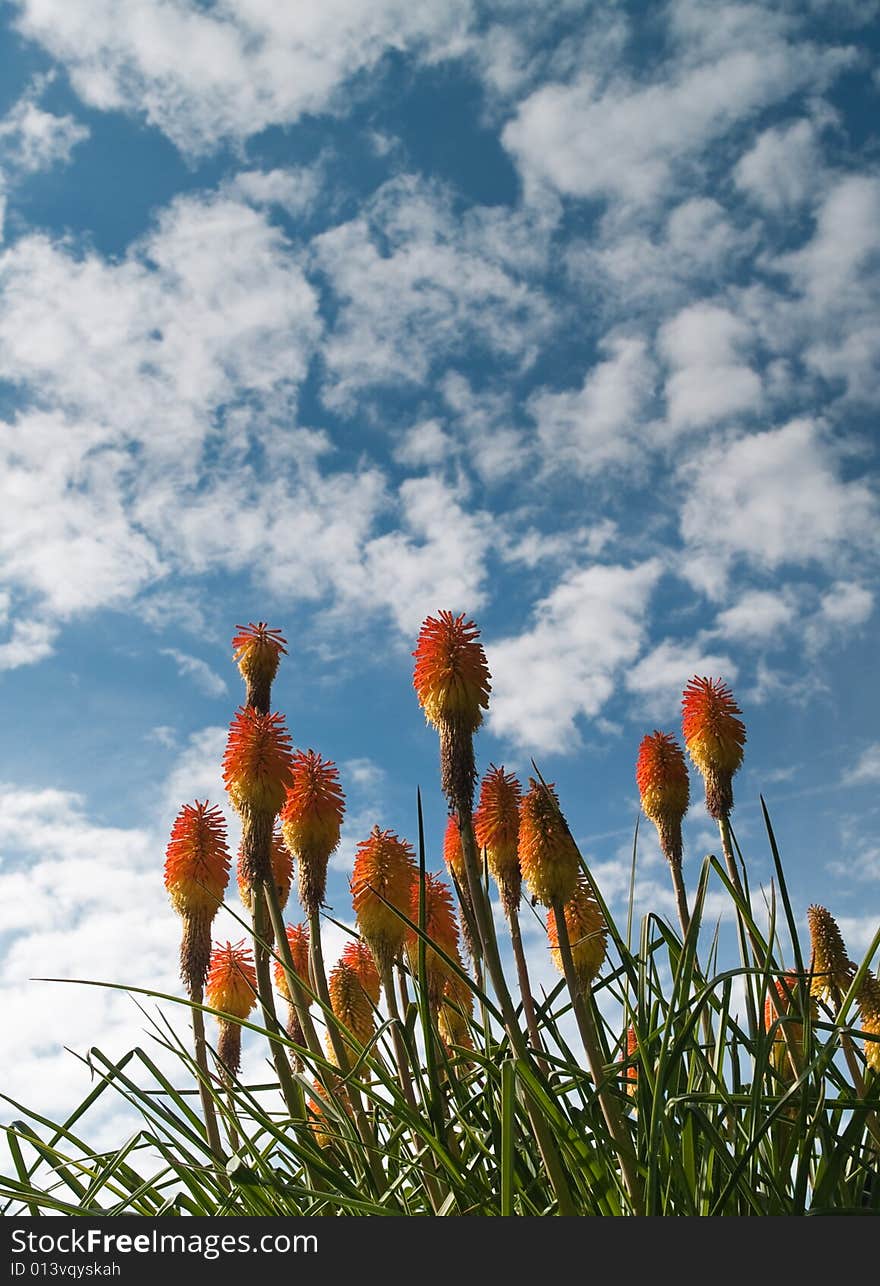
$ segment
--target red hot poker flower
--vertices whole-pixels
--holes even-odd
[[[690,756],[704,778],[706,789],[706,804],[710,815],[717,819],[728,815],[733,806],[732,777],[742,763],[746,736],[745,726],[739,716],[741,712],[729,687],[723,681],[702,677],[693,677],[686,686],[682,702],[684,739]]]
[[[166,852],[164,878],[173,906],[184,922],[180,954],[181,975],[191,997],[200,996],[206,976],[211,948],[211,924],[225,892],[229,876],[230,858],[226,845],[226,824],[221,810],[205,801],[183,806],[174,822]]]
[[[596,901],[586,880],[581,875],[573,896],[565,904],[563,908],[575,971],[583,986],[591,983],[598,975],[606,954],[607,927],[601,909]],[[552,908],[548,914],[547,929],[552,958],[558,970],[563,973],[562,957],[559,948],[558,929],[555,912]]]
[[[442,879],[430,873],[425,873],[425,908],[424,931],[428,938],[456,962],[460,962],[459,947],[459,933],[450,889]],[[426,944],[425,967],[429,1000],[435,1010],[439,1007],[448,977],[455,977],[454,971],[430,945]],[[407,956],[410,970],[417,978],[419,965],[419,936],[414,930],[408,930],[406,942]],[[413,884],[410,917],[415,924],[419,922],[419,880]]]
[[[292,777],[281,814],[282,829],[288,846],[297,860],[300,899],[309,915],[317,913],[324,899],[328,861],[339,842],[344,811],[344,799],[337,769],[334,763],[310,749],[293,754]]]
[[[233,656],[247,685],[246,705],[251,706],[262,713],[269,713],[271,686],[278,669],[281,655],[286,655],[286,641],[279,630],[269,628],[265,621],[236,627],[237,632],[232,641]]]
[[[345,945],[340,958],[356,976],[366,994],[374,1005],[378,1004],[380,995],[381,983],[372,953],[366,943],[359,939],[352,939]]]
[[[689,803],[689,780],[684,754],[672,735],[655,730],[652,734],[645,736],[640,744],[636,767],[636,779],[644,813],[656,826],[664,854],[671,863],[680,865],[682,860],[682,843],[681,824]]]
[[[281,713],[262,714],[250,707],[240,707],[231,724],[222,767],[224,782],[234,805],[240,812],[267,817],[275,817],[283,806],[287,790],[292,783],[291,740]]]
[[[394,912],[395,907],[408,916],[411,903],[411,890],[417,874],[412,846],[390,830],[382,831],[375,825],[370,836],[357,846],[351,881],[352,898],[359,931],[371,948],[380,973],[399,956],[403,946],[407,925]]]
[[[257,979],[252,954],[243,941],[236,944],[226,943],[215,948],[211,956],[206,986],[206,1000],[211,1007],[233,1016],[233,1020],[218,1017],[219,1032],[218,1055],[229,1071],[236,1075],[240,1067],[240,1052],[241,1030],[237,1020],[247,1020],[255,1004]]]
[[[551,783],[546,788],[531,778],[530,787],[521,802],[518,851],[521,870],[531,894],[540,902],[547,906],[566,902],[574,895],[580,871],[578,853],[560,813],[556,794]]]
[[[309,926],[305,923],[286,925],[286,932],[292,960],[297,977],[305,984],[309,984]],[[290,1001],[289,989],[284,968],[280,960],[276,960],[274,970],[276,988],[284,998]]]
[[[482,781],[478,806],[474,815],[474,830],[478,848],[485,850],[488,867],[498,885],[506,911],[510,914],[519,904],[522,878],[518,858],[519,814],[522,792],[519,781],[513,773],[505,773],[504,768],[492,765]]]

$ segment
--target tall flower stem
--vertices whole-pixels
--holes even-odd
[[[531,1045],[536,1054],[541,1069],[546,1076],[548,1069],[546,1062],[539,1057],[543,1047],[539,1030],[522,938],[518,907],[510,906],[506,911],[522,1002],[523,1012]]]
[[[269,949],[269,920],[264,882],[253,888],[253,927],[255,947],[254,955],[257,978],[257,991],[266,1030],[269,1034],[270,1052],[288,1112],[293,1120],[303,1122],[307,1119],[304,1096],[301,1088],[293,1077],[283,1044],[271,1036],[276,1033],[283,1034],[276,1012],[271,975]]]
[[[194,1006],[191,1010],[194,1039],[195,1060],[199,1073],[199,1093],[210,1149],[218,1161],[223,1162],[223,1152],[211,1089],[211,1079],[208,1067],[206,1038],[203,1011],[200,1007],[203,1003],[203,989],[199,988],[190,996]]]
[[[729,877],[738,896],[745,902],[745,892],[738,870],[734,853],[729,819],[729,815],[725,810],[718,819],[719,830],[723,854]],[[761,954],[746,924],[741,910],[738,906],[736,910],[738,943],[741,962],[744,970],[749,971],[753,965],[749,955],[749,943],[750,939],[756,960],[760,960]],[[749,973],[744,974],[744,988],[750,1035],[753,1043],[757,1039],[758,1027],[757,1010]]]
[[[553,907],[563,971],[571,998],[574,1012],[602,1113],[614,1144],[624,1181],[635,1215],[645,1215],[643,1188],[631,1136],[617,1100],[608,1090],[598,1034],[590,1007],[585,1001],[583,990],[575,970],[563,904],[557,901]]]

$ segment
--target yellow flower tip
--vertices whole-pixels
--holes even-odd
[[[868,1035],[880,1037],[880,980],[868,969],[859,989],[857,997],[862,1029]],[[874,1040],[867,1039],[864,1043],[864,1051],[867,1064],[875,1074],[880,1075],[880,1039]]]
[[[226,823],[221,809],[206,800],[182,807],[174,821],[166,851],[164,874],[165,885],[175,909],[180,915],[214,915],[223,897],[229,879],[230,857],[226,844]]]
[[[252,953],[243,940],[236,944],[227,942],[214,948],[211,955],[205,992],[206,999],[209,1006],[237,1019],[246,1020],[252,1011],[256,1002],[256,990],[257,982]]]
[[[306,923],[285,926],[292,962],[297,976],[305,985],[309,984],[309,929]],[[285,970],[281,961],[276,959],[274,969],[275,985],[280,994],[287,1000],[291,1001]]]
[[[277,891],[280,908],[284,908],[288,899],[292,882],[293,868],[293,860],[279,831],[275,830],[272,837],[270,853],[270,860],[273,879]],[[240,897],[243,904],[248,910],[252,910],[252,892],[249,874],[249,864],[241,846],[238,855],[237,880]]]
[[[231,724],[222,766],[224,783],[235,807],[242,812],[274,817],[280,812],[292,779],[291,740],[282,714],[263,714],[248,706],[242,706],[236,713]]]
[[[806,912],[812,948],[811,991],[814,996],[834,1002],[836,991],[841,996],[847,992],[855,972],[855,967],[848,957],[839,927],[835,919],[826,908],[818,905],[811,905]]]
[[[605,958],[607,941],[607,927],[601,910],[585,878],[581,875],[574,894],[564,905],[564,914],[575,972],[582,984],[587,985],[597,977]],[[559,944],[558,927],[555,913],[553,909],[548,912],[547,930],[552,959],[559,972],[564,972]]]
[[[480,850],[485,850],[488,867],[503,894],[507,886],[514,885],[516,902],[518,900],[521,875],[518,852],[520,807],[522,795],[521,785],[514,773],[505,773],[504,768],[492,765],[482,780],[478,805],[474,815],[474,827],[476,842]]]
[[[429,939],[456,963],[460,963],[459,934],[451,890],[441,878],[426,872],[424,890],[424,932]],[[430,945],[426,944],[425,965],[429,998],[435,1006],[439,1004],[446,981],[453,973],[449,965]],[[414,976],[418,976],[419,960],[419,935],[413,930],[407,930],[406,948],[409,967]],[[409,914],[414,923],[419,923],[420,890],[418,878],[413,885],[411,906]]]
[[[745,726],[739,716],[741,712],[728,685],[722,681],[703,677],[693,677],[687,685],[682,698],[682,716],[684,740],[691,758],[705,779],[707,808],[712,816],[718,818],[727,814],[733,806],[732,777],[742,764],[746,734]]]
[[[379,1002],[381,983],[373,955],[366,942],[359,939],[351,939],[344,948],[339,959],[353,971],[371,1002],[376,1006]]]
[[[556,902],[565,903],[574,895],[580,873],[580,863],[578,853],[559,809],[557,796],[551,783],[546,787],[530,778],[529,789],[521,800],[518,846],[519,863],[523,877],[532,896],[544,905],[551,906]]]
[[[341,959],[331,971],[328,981],[328,987],[333,1013],[342,1025],[348,1029],[361,1045],[366,1045],[374,1034],[375,1024],[373,1007],[356,971]],[[328,1034],[328,1049],[332,1051],[332,1045]]]
[[[271,629],[264,621],[236,627],[237,632],[232,640],[233,656],[245,681],[260,686],[270,686],[276,675],[282,655],[286,655],[286,640],[278,629]]]
[[[483,710],[487,709],[490,691],[490,676],[483,647],[479,642],[479,629],[473,621],[465,621],[464,613],[455,617],[451,611],[440,611],[437,617],[428,616],[421,628],[416,645],[413,685],[428,722],[439,729],[446,723],[453,723],[465,731],[474,732],[482,722]]]
[[[407,925],[395,912],[395,908],[405,915],[409,914],[412,886],[418,875],[412,846],[393,832],[374,826],[370,836],[357,846],[351,880],[352,899],[359,931],[370,947],[380,968],[398,958],[403,947]]]

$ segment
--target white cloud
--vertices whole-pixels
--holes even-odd
[[[736,165],[733,174],[735,184],[763,208],[773,213],[782,214],[815,199],[821,167],[821,154],[813,121],[801,119],[785,127],[773,127],[762,132]]]
[[[608,467],[627,463],[638,448],[644,411],[654,387],[654,368],[642,339],[621,336],[607,339],[599,348],[609,355],[589,369],[580,389],[553,393],[542,389],[531,396],[528,405],[529,414],[536,422],[546,468],[588,475]]]
[[[57,629],[45,621],[23,618],[14,621],[9,639],[0,644],[0,671],[14,669],[24,665],[35,664],[51,654],[57,634]]]
[[[141,113],[185,151],[209,150],[225,138],[244,139],[272,125],[292,124],[303,114],[334,110],[338,90],[353,75],[373,68],[388,51],[411,51],[433,59],[454,46],[465,30],[470,11],[468,0],[305,0],[289,7],[270,0],[222,0],[210,8],[191,0],[19,0],[18,26],[24,35],[41,43],[68,70],[74,90],[93,108]]]
[[[491,731],[534,753],[575,750],[581,743],[576,723],[578,716],[595,717],[611,697],[621,668],[634,662],[647,634],[647,603],[662,571],[658,561],[650,560],[634,567],[595,565],[568,573],[533,609],[533,624],[519,635],[487,643],[486,651],[494,682],[489,715]]]
[[[25,174],[50,168],[54,165],[67,163],[75,146],[89,137],[89,129],[69,114],[60,116],[42,109],[36,100],[44,87],[45,81],[37,80],[0,121],[0,153],[6,166]]]
[[[749,325],[727,309],[714,304],[696,303],[682,310],[661,328],[658,339],[659,350],[672,369],[665,385],[669,422],[674,431],[724,422],[734,417],[759,410],[762,399],[761,379],[742,358],[743,351],[749,347],[751,337]]]
[[[503,228],[478,209],[460,215],[454,212],[449,196],[410,176],[387,182],[354,219],[320,234],[312,243],[316,265],[327,277],[339,304],[339,317],[321,352],[328,375],[322,396],[330,407],[346,409],[357,391],[388,384],[406,387],[423,382],[438,359],[484,349],[499,357],[527,363],[537,342],[549,329],[554,318],[549,303],[524,280],[509,240],[523,237],[523,229],[515,226],[517,216],[509,216]]]
[[[162,648],[160,653],[173,659],[181,677],[191,679],[196,688],[209,697],[221,697],[228,694],[228,684],[203,660],[185,653],[175,648]]]
[[[723,586],[730,565],[740,558],[763,570],[775,570],[783,566],[815,563],[827,567],[846,555],[850,543],[863,553],[876,544],[876,501],[864,481],[842,479],[836,452],[818,425],[808,419],[798,419],[778,428],[700,448],[684,471],[689,490],[681,513],[681,529],[688,549],[683,571],[696,584],[715,593]]]
[[[843,784],[851,785],[870,784],[880,782],[880,742],[876,742],[866,748],[862,753],[854,766],[843,774]]]
[[[683,22],[684,11],[697,8],[679,4],[671,9],[682,38],[675,57],[666,61],[651,82],[639,84],[618,76],[584,75],[567,83],[545,84],[525,99],[501,136],[531,185],[548,183],[564,194],[582,197],[616,197],[631,203],[650,202],[669,186],[680,167],[699,158],[707,147],[723,138],[730,129],[802,88],[823,86],[852,61],[851,51],[787,41],[780,22],[756,6],[735,7],[741,21],[717,23],[717,7],[711,21]]]
[[[288,214],[294,216],[308,213],[318,198],[322,184],[320,166],[304,167],[281,167],[270,170],[250,170],[238,172],[229,185],[229,193],[255,206],[278,206]]]
[[[772,591],[751,590],[742,594],[738,600],[719,614],[716,619],[716,628],[723,638],[746,642],[781,642],[786,631],[796,617],[797,606],[792,594],[782,590],[776,592]]]
[[[666,639],[654,647],[627,671],[626,688],[637,697],[638,708],[652,717],[663,719],[673,719],[680,710],[682,693],[688,681],[696,675],[720,678],[732,683],[737,677],[737,667],[728,654],[708,651],[702,641],[682,642]]]
[[[449,456],[452,450],[452,444],[440,421],[436,419],[427,419],[419,422],[407,430],[395,452],[395,458],[403,465],[415,468],[442,464]]]

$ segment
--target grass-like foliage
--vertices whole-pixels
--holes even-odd
[[[472,626],[443,613],[416,670],[419,698],[440,735],[442,783],[454,822],[448,858],[472,963],[463,964],[449,895],[428,875],[420,799],[417,854],[378,827],[360,849],[355,907],[364,950],[327,977],[319,945],[323,879],[343,809],[333,764],[303,755],[283,794],[289,747],[268,700],[283,641],[265,626],[249,627],[235,639],[249,698],[234,722],[225,764],[230,795],[243,818],[240,870],[253,919],[241,922],[243,947],[210,952],[210,927],[229,873],[222,818],[205,804],[183,809],[170,844],[165,881],[185,925],[181,963],[186,995],[167,995],[121,983],[66,980],[125,991],[143,1010],[149,1040],[115,1061],[93,1047],[86,1056],[95,1083],[87,1098],[61,1123],[10,1100],[0,1195],[6,1215],[786,1215],[861,1214],[880,1212],[880,983],[870,970],[880,930],[860,966],[850,963],[834,921],[823,908],[811,908],[809,951],[801,944],[769,815],[763,813],[775,874],[764,914],[754,916],[747,867],[730,825],[731,782],[746,736],[730,691],[708,680],[692,692],[686,746],[706,779],[708,808],[719,821],[720,858],[706,856],[695,888],[687,892],[682,878],[680,824],[689,796],[683,754],[666,733],[646,738],[638,763],[641,799],[671,866],[679,924],[651,912],[634,926],[632,889],[625,926],[616,923],[566,825],[555,794],[537,771],[519,814],[530,830],[516,866],[517,785],[495,769],[494,787],[513,790],[513,810],[478,811],[475,843],[473,736],[488,698],[488,674]],[[532,995],[518,921],[533,911],[520,895],[520,876],[553,919],[550,941],[562,977],[550,995]],[[274,819],[279,812],[300,875],[300,894],[311,929],[311,960],[295,959],[282,919],[282,865],[269,868]],[[87,1141],[90,1111],[114,1095],[126,1103],[134,1131],[111,1151],[94,1151]],[[721,967],[717,924],[703,923],[709,889],[727,898],[741,953],[737,968]],[[241,1030],[266,1043],[269,1073],[259,1085],[238,1074]],[[499,881],[507,928],[493,913],[489,872]],[[516,968],[505,970],[508,929]]]

